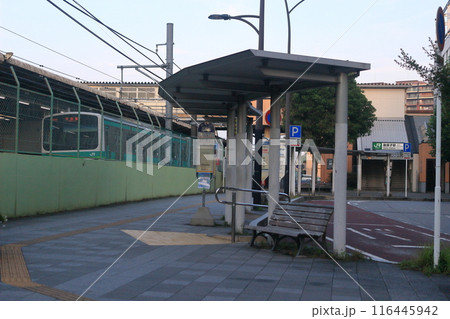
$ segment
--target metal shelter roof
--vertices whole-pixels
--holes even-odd
[[[339,73],[357,73],[361,71],[370,69],[370,64],[364,63],[297,55],[257,50],[247,50],[188,67],[174,74],[160,83],[159,95],[172,103],[174,107],[183,107],[188,113],[203,115],[226,115],[229,108],[241,101],[249,101],[269,96],[273,92],[296,91],[304,89],[337,84]]]

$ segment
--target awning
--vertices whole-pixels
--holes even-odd
[[[357,73],[361,71],[370,69],[370,64],[364,63],[314,57],[256,50],[247,50],[241,52],[188,67],[160,82],[159,95],[172,103],[174,107],[181,107],[191,114],[206,115],[226,115],[229,108],[243,101],[250,101],[268,96],[274,92],[296,91],[316,87],[334,85],[338,83],[338,73]]]

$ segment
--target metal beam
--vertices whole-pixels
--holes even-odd
[[[262,67],[260,69],[262,73],[266,76],[278,78],[283,79],[291,79],[296,80],[300,78],[301,81],[309,81],[326,82],[331,84],[335,84],[339,83],[339,76],[320,74],[308,72],[294,71]]]
[[[175,93],[173,96],[175,100],[179,101],[177,102],[184,101],[201,102],[208,103],[208,101],[212,101],[229,102],[237,103],[239,100],[238,96],[228,95],[217,95],[213,94],[183,93]]]
[[[218,81],[204,80],[200,80],[201,84],[206,88],[211,88],[223,90],[230,90],[240,92],[246,92],[263,93],[270,92],[270,86],[266,85],[250,84],[246,83],[232,82]]]

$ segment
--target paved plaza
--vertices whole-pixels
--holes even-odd
[[[218,300],[222,301],[245,300],[265,301],[272,300],[329,301],[351,301],[368,300],[384,301],[395,300],[442,301],[450,299],[450,278],[438,275],[428,277],[419,272],[402,270],[396,264],[376,262],[368,260],[335,262],[326,258],[294,257],[275,251],[249,247],[245,237],[241,237],[239,242],[232,244],[230,240],[230,228],[223,225],[224,207],[216,202],[212,195],[207,195],[207,204],[217,223],[214,227],[192,226],[188,223],[201,204],[201,196],[185,196],[174,204],[176,198],[168,198],[12,220],[0,229],[1,267],[0,300],[110,300],[148,301],[165,300],[189,301],[200,300]],[[138,238],[148,228],[148,233]]]

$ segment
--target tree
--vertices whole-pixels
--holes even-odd
[[[290,120],[293,125],[302,125],[302,137],[309,139],[313,139],[317,146],[326,147],[334,147],[335,125],[336,87],[326,87],[307,90],[292,94],[292,103]],[[375,120],[375,109],[363,94],[358,86],[354,78],[349,79],[348,104],[348,141],[353,144],[358,137],[369,134]]]
[[[427,66],[420,65],[416,60],[402,49],[400,54],[395,62],[405,69],[416,71],[422,79],[430,83],[441,91],[442,112],[441,116],[442,128],[441,134],[442,138],[441,141],[442,159],[445,163],[450,161],[450,62],[445,63],[436,44],[429,38],[429,48],[423,48],[427,56],[431,59],[431,63]],[[433,148],[433,155],[435,154],[436,128],[436,112],[431,116],[428,127],[427,134],[429,141]]]

